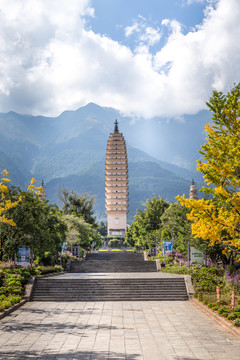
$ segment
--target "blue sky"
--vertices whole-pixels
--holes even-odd
[[[72,111],[92,101],[101,106],[116,108],[126,115],[145,118],[158,117],[173,118],[180,122],[184,115],[195,114],[206,108],[205,104],[214,89],[226,91],[239,81],[240,67],[240,0],[234,0],[50,0],[0,0],[0,112],[15,111],[20,113],[37,114],[55,116],[68,109]]]
[[[106,34],[113,39],[132,47],[131,42],[127,42],[124,33],[125,27],[129,26],[133,23],[139,20],[139,15],[145,18],[147,23],[155,27],[160,26],[163,19],[175,19],[184,25],[183,31],[186,32],[196,25],[202,22],[203,14],[207,1],[194,2],[188,5],[186,1],[182,0],[92,0],[92,5],[95,11],[95,17],[91,19],[90,24],[93,30],[94,31],[102,34]]]

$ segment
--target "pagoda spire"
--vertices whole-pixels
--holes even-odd
[[[118,122],[116,118],[114,125],[115,123],[114,132],[115,133],[119,133],[118,126]]]
[[[45,201],[46,199],[46,189],[44,185],[44,181],[42,179],[41,189],[39,193],[39,195],[38,195],[40,200]]]

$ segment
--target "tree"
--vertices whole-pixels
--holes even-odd
[[[11,200],[8,195],[9,193],[9,189],[7,185],[7,183],[11,181],[9,178],[9,174],[7,170],[6,169],[1,172],[1,176],[2,174],[4,176],[0,178],[0,223],[5,223],[10,225],[11,226],[16,226],[16,224],[13,220],[13,219],[6,217],[6,212],[11,209],[16,207],[22,200],[22,197],[20,196],[14,201]],[[0,247],[1,249],[1,245],[0,243]]]
[[[69,199],[68,201],[69,193],[65,187],[64,188],[64,184],[61,189],[60,187],[58,194],[58,198],[61,200],[62,204],[62,212],[64,215],[68,214],[69,204]]]
[[[101,236],[107,236],[107,226],[102,220],[98,226],[98,232],[99,232]]]
[[[192,210],[188,216],[192,223],[192,231],[195,236],[209,241],[210,245],[218,244],[223,244],[225,248],[224,253],[240,251],[240,143],[240,84],[235,86],[225,96],[222,92],[214,91],[207,105],[212,113],[212,124],[208,124],[204,127],[207,134],[207,140],[200,152],[203,156],[203,160],[198,160],[197,170],[203,173],[207,186],[202,188],[203,193],[210,195],[210,200],[202,199],[198,200],[186,199],[185,196],[177,197],[181,204]]]
[[[94,215],[94,210],[93,210],[95,198],[94,196],[89,197],[89,196],[90,195],[86,194],[81,195],[72,190],[70,194],[69,194],[64,186],[60,190],[58,194],[59,199],[63,202],[62,209],[63,214],[68,215],[74,215],[80,217],[81,217],[88,223],[93,225],[97,228],[96,219],[93,215]]]
[[[147,199],[146,203],[143,204],[145,207],[144,211],[138,209],[134,221],[128,230],[127,235],[126,241],[130,246],[134,246],[148,248],[157,245],[161,238],[159,230],[161,229],[162,225],[161,217],[164,212],[168,207],[169,203],[164,200],[160,197],[155,196],[151,199]]]
[[[186,256],[187,254],[187,248],[188,242],[193,243],[193,238],[191,228],[191,223],[189,219],[188,221],[187,215],[190,211],[186,207],[182,206],[178,203],[174,203],[169,206],[164,213],[161,218],[162,224],[161,238],[164,240],[173,241],[173,248],[179,252]]]
[[[22,200],[17,207],[9,209],[8,213],[16,224],[16,226],[11,228],[6,224],[2,224],[1,229],[1,237],[3,240],[3,252],[6,259],[13,258],[14,254],[18,252],[18,247],[29,247],[35,257],[43,255],[46,250],[56,254],[60,251],[66,236],[66,226],[61,219],[61,215],[58,209],[55,205],[51,205],[44,201],[41,201],[38,197],[31,193],[22,191],[19,189],[11,188],[9,194],[13,201],[20,196]]]
[[[100,247],[102,243],[102,238],[98,231],[94,228],[94,226],[88,223],[81,217],[79,217],[75,215],[65,215],[64,220],[68,228],[67,236],[66,238],[68,245],[78,245],[87,250],[93,245],[96,249]]]

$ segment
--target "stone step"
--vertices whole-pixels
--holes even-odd
[[[156,300],[164,300],[168,301],[173,300],[187,300],[188,298],[185,285],[184,278],[156,279],[104,279],[54,279],[47,278],[43,279],[37,279],[34,285],[32,300],[37,301],[120,301]]]
[[[156,266],[156,262],[143,262],[139,264],[140,263],[134,262],[131,263],[127,262],[111,262],[97,261],[93,261],[87,260],[83,262],[71,262],[71,265],[70,272],[155,272],[157,271]]]
[[[32,301],[54,301],[58,302],[81,301],[97,301],[95,302],[102,301],[146,301],[144,300],[153,301],[184,301],[188,300],[188,296],[183,294],[181,295],[177,295],[173,296],[169,295],[152,295],[152,294],[138,297],[140,296],[138,295],[136,296],[132,294],[131,295],[123,294],[125,295],[108,296],[110,295],[92,296],[87,295],[85,296],[72,296],[67,298],[65,297],[55,296],[51,295],[41,296],[40,295],[33,298]]]
[[[135,254],[131,252],[108,252],[106,253],[100,253],[88,254],[86,261],[75,261],[71,263],[71,272],[76,273],[148,273],[148,277],[134,278],[134,276],[122,278],[91,278],[77,278],[73,279],[63,278],[41,278],[36,281],[33,289],[32,300],[41,301],[141,301],[173,301],[177,300],[182,301],[188,299],[184,278],[177,277],[175,278],[159,278],[151,277],[151,273],[156,273],[156,261],[144,261],[143,254]]]
[[[110,273],[117,272],[153,272],[157,271],[155,261],[144,261],[143,254],[125,251],[119,252],[110,251],[106,252],[101,252],[89,254],[88,253],[85,261],[72,261],[71,263],[70,272],[75,272],[93,273],[106,272]]]
[[[99,260],[104,261],[102,260],[113,261],[111,260],[120,261],[136,261],[136,262],[140,261],[140,262],[144,260],[144,257],[142,253],[137,253],[125,251],[121,252],[108,251],[106,252],[101,252],[97,253],[87,254],[87,258],[86,256],[87,261],[92,260]]]
[[[37,279],[37,284],[49,284],[56,285],[54,284],[70,285],[74,285],[74,286],[87,284],[88,286],[91,284],[95,285],[104,283],[105,285],[110,284],[132,284],[130,285],[147,284],[164,285],[177,284],[184,284],[184,277],[178,278],[107,278],[103,279],[99,278],[94,279],[88,278],[83,279],[79,278],[74,279],[68,278],[43,278]]]

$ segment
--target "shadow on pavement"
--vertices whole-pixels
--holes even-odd
[[[126,356],[124,353],[111,352],[101,351],[91,351],[93,352],[85,351],[80,351],[61,353],[62,354],[52,352],[50,353],[44,352],[40,354],[34,351],[27,351],[23,352],[19,351],[14,353],[10,352],[4,352],[0,350],[0,359],[3,360],[26,360],[30,359],[41,360],[109,360],[121,360],[125,359],[130,360],[138,360],[142,356],[139,354],[130,354]],[[165,360],[164,358],[160,360]],[[157,359],[152,359],[155,360]]]
[[[43,324],[45,323],[38,323],[37,325],[34,323],[26,322],[18,323],[13,320],[4,326],[4,332],[8,333],[14,332],[12,333],[20,332],[18,333],[25,332],[37,332],[42,333],[46,332],[50,334],[66,333],[71,333],[71,335],[80,335],[81,331],[86,333],[86,330],[99,330],[99,325],[73,324],[65,322],[66,323],[58,322],[54,322],[50,324],[49,323]],[[112,330],[119,329],[118,327],[110,325],[101,325],[101,329],[110,331]]]

